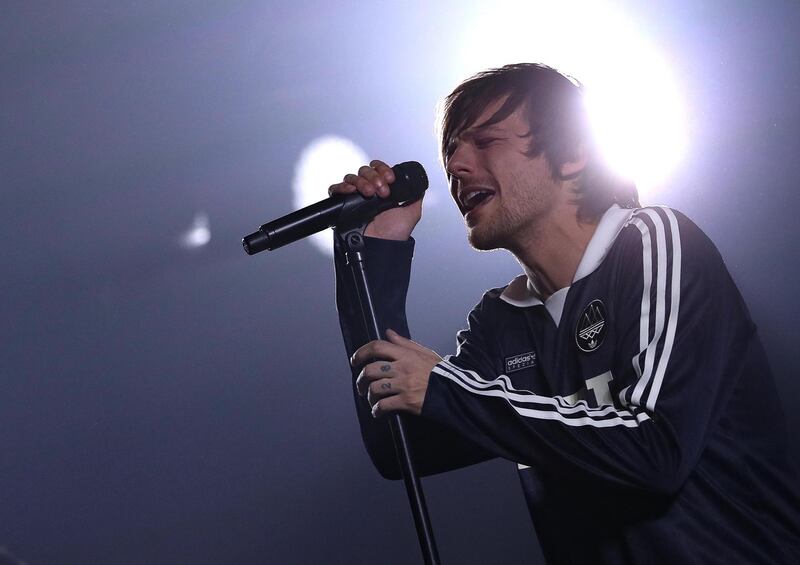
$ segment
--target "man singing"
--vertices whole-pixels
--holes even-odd
[[[381,213],[366,227],[368,274],[381,324],[389,329],[385,341],[368,342],[340,250],[337,254],[337,298],[345,342],[354,370],[357,409],[365,444],[378,470],[389,479],[399,477],[385,413],[407,412],[413,449],[422,474],[436,473],[498,456],[517,463],[526,500],[546,559],[553,563],[800,563],[800,499],[787,455],[785,424],[770,369],[750,315],[715,246],[699,228],[679,212],[663,207],[639,207],[636,188],[610,174],[593,145],[579,85],[547,66],[521,63],[481,73],[460,84],[446,100],[441,128],[441,149],[452,197],[464,216],[470,244],[478,250],[507,249],[525,271],[508,285],[486,292],[457,336],[457,354],[444,357],[408,339],[405,302],[414,243],[410,236],[421,216],[422,202]],[[330,188],[330,192],[388,196],[394,173],[384,162],[374,161]]]

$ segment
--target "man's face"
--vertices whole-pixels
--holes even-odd
[[[467,226],[469,243],[475,248],[481,250],[504,248],[515,250],[525,245],[526,237],[539,221],[553,209],[559,194],[559,184],[553,179],[549,165],[543,153],[532,158],[525,155],[530,147],[529,126],[525,109],[520,107],[502,121],[490,126],[481,127],[501,106],[505,98],[501,98],[487,106],[477,120],[463,131],[455,140],[446,163],[446,169],[450,179],[451,194],[463,215]]]

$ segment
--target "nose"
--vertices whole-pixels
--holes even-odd
[[[458,178],[462,178],[474,171],[474,166],[473,157],[468,149],[468,143],[458,143],[448,160],[446,168],[447,172],[451,177]]]

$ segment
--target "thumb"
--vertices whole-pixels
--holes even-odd
[[[427,348],[403,336],[391,329],[386,329],[386,335],[389,341],[397,345],[402,346],[408,347],[420,350],[426,350]]]

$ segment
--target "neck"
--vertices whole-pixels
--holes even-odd
[[[597,226],[597,221],[583,222],[578,219],[576,205],[570,202],[555,208],[546,217],[538,219],[522,234],[513,249],[509,249],[524,269],[529,279],[535,286],[542,300],[547,300],[554,292],[571,285],[580,262]]]

